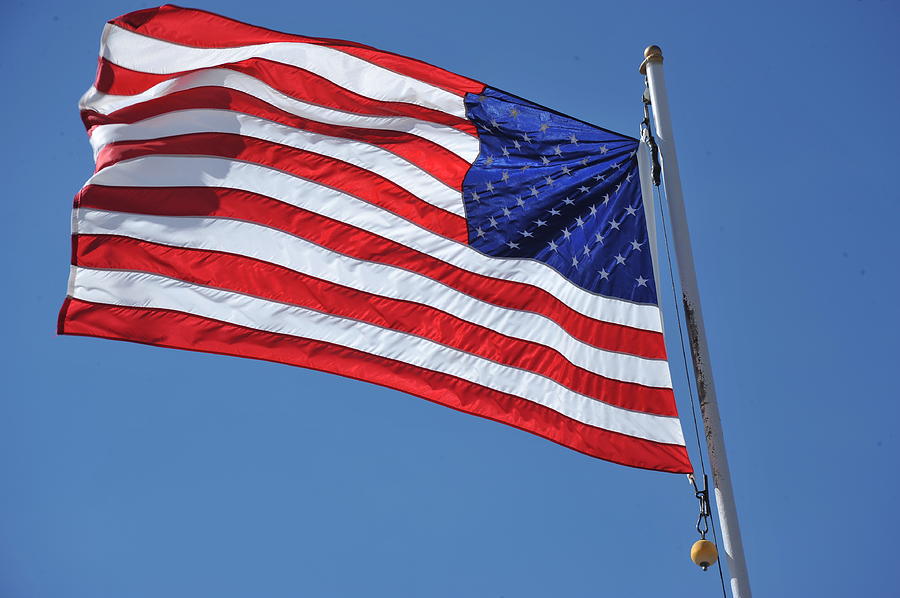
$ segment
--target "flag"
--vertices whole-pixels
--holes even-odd
[[[168,5],[124,15],[105,24],[95,82],[80,102],[97,167],[74,201],[72,270],[58,332],[282,362],[376,383],[525,430],[595,457],[632,466],[674,472],[690,471],[667,363],[634,138],[597,127],[428,64],[352,42],[296,36],[256,27],[202,11]]]

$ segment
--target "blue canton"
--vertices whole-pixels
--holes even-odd
[[[462,182],[470,245],[487,254],[500,257],[532,258],[548,264],[576,285],[596,293],[642,303],[658,303],[636,159],[637,140],[568,117],[495,89],[487,88],[480,95],[466,94],[467,117],[478,128],[482,151]]]

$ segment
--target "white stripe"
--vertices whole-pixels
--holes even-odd
[[[147,156],[117,163],[95,174],[86,184],[114,186],[162,187],[203,186],[239,189],[271,197],[316,213],[339,220],[394,241],[463,269],[486,276],[533,285],[546,291],[573,309],[591,318],[641,329],[661,332],[659,307],[652,305],[643,305],[593,294],[574,285],[546,264],[533,260],[487,256],[466,245],[430,232],[392,213],[333,189],[264,166],[220,158],[179,156]]]
[[[461,193],[442,182],[423,169],[380,147],[359,141],[329,136],[294,128],[244,114],[222,110],[186,110],[161,115],[133,124],[106,125],[99,127],[90,138],[96,155],[105,144],[122,140],[149,139],[206,132],[235,134],[269,141],[344,161],[377,174],[397,184],[425,202],[459,216],[465,217],[465,209]]]
[[[251,328],[332,343],[465,379],[500,392],[511,394],[545,406],[582,423],[654,442],[684,445],[679,419],[620,409],[573,392],[545,377],[523,370],[506,366],[415,336],[332,315],[240,294],[194,285],[162,276],[144,273],[76,268],[73,296],[79,300],[117,305],[175,310]]]
[[[103,93],[92,87],[82,97],[78,107],[83,110],[87,109],[107,115],[117,110],[178,92],[200,87],[222,87],[248,94],[270,105],[295,115],[328,124],[374,129],[406,132],[431,141],[445,148],[472,164],[480,151],[477,137],[446,125],[404,116],[374,116],[343,111],[305,102],[286,95],[252,76],[228,69],[211,69],[186,74],[160,83],[139,94],[133,95],[115,95]]]
[[[466,113],[462,97],[414,78],[394,72],[343,52],[324,46],[299,42],[277,42],[228,48],[198,48],[175,44],[131,32],[111,24],[106,24],[101,41],[101,55],[108,60],[127,69],[154,74],[167,74],[212,67],[253,58],[262,58],[298,67],[319,75],[346,89],[376,100],[411,103],[464,118]]]
[[[76,210],[80,234],[117,235],[172,246],[225,252],[257,259],[282,266],[288,269],[368,293],[429,306],[508,336],[554,349],[575,365],[607,378],[654,387],[672,388],[667,362],[597,349],[572,337],[555,322],[535,313],[501,307],[472,297],[422,275],[397,267],[359,260],[325,248],[285,232],[253,223],[217,218],[155,216],[97,210],[83,208]]]

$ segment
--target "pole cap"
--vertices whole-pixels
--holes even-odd
[[[645,49],[644,54],[645,58],[638,69],[641,74],[646,74],[646,67],[649,62],[663,62],[663,56],[661,48],[656,45],[650,45]]]

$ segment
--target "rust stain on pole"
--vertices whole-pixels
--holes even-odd
[[[687,295],[683,294],[683,301],[685,320],[693,361],[693,366],[699,402],[704,423],[704,430],[707,442],[707,446],[711,461],[716,459],[715,448],[715,443],[709,442],[713,428],[710,424],[710,417],[707,411],[708,382],[706,378],[703,356],[700,350],[700,333],[694,306]],[[714,483],[718,484],[718,468],[713,468]]]

